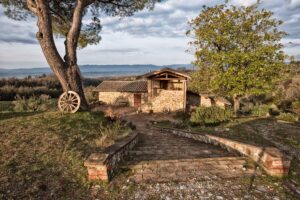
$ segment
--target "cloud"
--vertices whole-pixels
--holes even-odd
[[[0,30],[0,43],[4,43],[15,44],[17,43],[22,44],[37,44],[37,40],[35,34],[37,28],[36,27],[32,22],[28,22],[16,21],[9,19],[2,13],[0,11],[0,27],[2,27]]]
[[[142,51],[141,49],[135,48],[121,48],[123,49],[119,48],[121,49],[117,48],[112,48],[108,49],[99,49],[95,50],[95,52],[114,53],[134,53]]]
[[[233,0],[229,1],[231,4],[243,6],[249,6],[254,4],[257,3],[257,0]]]
[[[78,51],[78,59],[80,64],[134,64],[138,63],[145,64],[160,64],[189,63],[193,60],[193,56],[186,53],[188,39],[184,33],[189,29],[187,22],[198,15],[203,8],[204,5],[211,6],[225,2],[225,0],[168,0],[157,3],[153,11],[144,10],[137,13],[131,17],[124,18],[101,16],[101,21],[103,28],[101,34],[102,40],[98,46],[90,46],[82,50]],[[45,66],[45,60],[35,37],[37,29],[34,19],[24,22],[10,20],[5,16],[0,6],[0,61],[1,59],[0,67],[9,65],[21,67],[23,65],[39,66]],[[289,35],[282,40],[286,52],[291,55],[298,55],[300,48],[300,0],[262,0],[261,8],[265,8],[274,12],[274,17],[285,22],[279,29],[286,31]],[[230,4],[247,6],[256,2],[256,0],[229,0]],[[59,50],[63,56],[64,50],[62,39],[55,39]],[[89,22],[90,16],[84,17],[84,23]],[[26,44],[25,49],[23,44]]]

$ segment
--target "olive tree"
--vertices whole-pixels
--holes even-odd
[[[190,42],[191,48],[195,56],[195,60],[193,63],[198,69],[193,76],[194,77],[192,85],[195,90],[215,93],[232,97],[234,100],[234,109],[236,113],[239,109],[240,103],[240,99],[248,95],[259,95],[271,91],[275,84],[280,78],[282,70],[285,66],[284,62],[287,57],[282,50],[283,45],[279,41],[287,34],[277,28],[283,23],[273,17],[273,13],[264,9],[259,9],[259,3],[246,7],[243,6],[239,7],[226,4],[217,5],[213,7],[204,7],[201,13],[195,18],[189,22],[190,30],[186,33],[194,39]]]

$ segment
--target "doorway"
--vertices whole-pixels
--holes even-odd
[[[140,107],[141,105],[141,94],[134,94],[134,106],[136,107]]]

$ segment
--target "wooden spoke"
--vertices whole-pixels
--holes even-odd
[[[64,113],[74,113],[79,110],[80,104],[80,98],[78,94],[76,92],[72,91],[67,91],[69,92],[65,92],[59,97],[58,106],[59,110]]]

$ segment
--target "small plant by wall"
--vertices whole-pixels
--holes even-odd
[[[233,113],[231,109],[223,109],[216,106],[211,106],[213,107],[198,107],[192,114],[190,120],[193,123],[203,125],[217,125],[221,123],[229,121],[233,115]]]
[[[300,121],[299,120],[299,116],[295,115],[297,114],[289,113],[280,113],[279,117],[278,115],[277,118],[279,120],[280,120],[293,123],[296,122]]]

